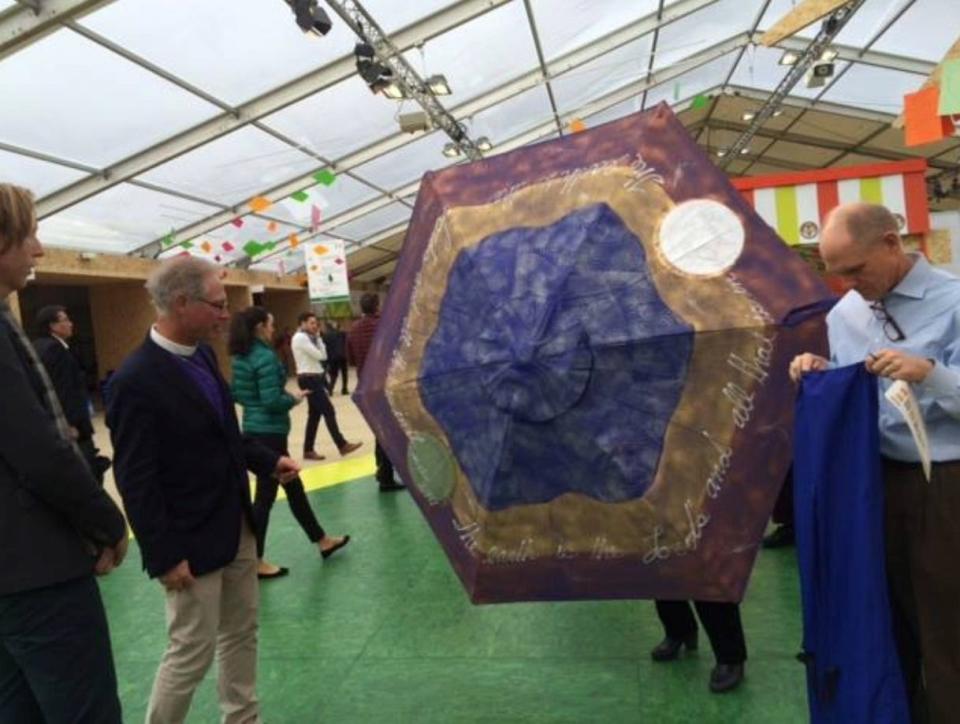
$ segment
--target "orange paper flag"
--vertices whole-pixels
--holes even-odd
[[[584,121],[578,118],[574,118],[569,125],[570,130],[572,133],[576,133],[584,131],[587,127]]]
[[[289,246],[292,250],[299,246],[300,242],[298,235],[295,233],[291,233],[289,236]]]
[[[261,196],[250,199],[249,206],[253,212],[264,212],[272,206],[272,202],[268,199]]]
[[[939,88],[934,85],[914,93],[908,94],[904,97],[905,146],[916,146],[939,141],[952,135],[954,127],[952,120],[948,117],[942,117],[938,115],[939,96]]]
[[[209,241],[204,241],[200,246],[200,247],[204,252],[209,254],[212,250],[212,246]]]
[[[268,223],[267,228],[270,233],[273,233],[277,231],[278,227],[278,226],[277,222],[272,221]]]

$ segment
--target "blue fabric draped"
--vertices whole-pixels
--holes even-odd
[[[447,431],[452,448],[484,506],[495,511],[516,504],[547,502],[566,492],[577,491],[611,503],[643,496],[655,473],[667,424],[682,394],[693,344],[693,328],[677,317],[661,299],[646,266],[643,245],[605,203],[572,212],[549,227],[512,229],[489,237],[459,255],[450,274],[436,329],[426,346],[419,386],[426,407]]]
[[[877,379],[861,364],[803,376],[796,411],[794,481],[796,540],[802,592],[805,653],[811,721],[815,724],[909,724],[909,709],[894,641],[884,562],[883,507],[883,478],[879,451]]]

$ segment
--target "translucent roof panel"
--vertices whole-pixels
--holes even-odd
[[[560,75],[551,83],[560,113],[573,112],[593,100],[631,83],[640,81],[646,77],[649,65],[652,42],[652,35],[645,35],[590,62]]]
[[[644,17],[656,13],[659,5],[658,0],[635,0],[631,3],[620,0],[532,0],[531,4],[544,56],[549,61],[566,54]]]
[[[320,162],[252,126],[245,126],[145,173],[140,178],[148,182],[202,198],[230,205],[244,202],[262,191],[308,173],[322,166]]]
[[[164,3],[162,12],[151,12],[147,23],[143,0],[119,0],[81,20],[84,25],[228,103],[239,104],[352,52],[356,39],[348,27],[328,8],[333,27],[323,38],[303,34],[296,25],[290,8],[280,1],[246,0],[198,0]],[[374,17],[383,19],[388,33],[447,4],[447,0],[397,4],[382,1],[363,4]]]
[[[745,51],[730,81],[732,85],[768,91],[773,91],[782,80],[790,68],[778,63],[784,52],[779,49],[760,46],[749,46]],[[802,80],[790,90],[790,95],[807,98],[814,98],[822,93],[825,88],[808,88]],[[839,61],[834,64],[836,78],[849,63]]]
[[[871,46],[872,50],[902,55],[938,63],[956,39],[960,29],[956,20],[958,16],[958,5],[956,0],[924,0],[911,6],[898,20],[894,29],[886,32]],[[941,22],[948,18],[953,18],[954,22]]]
[[[283,134],[324,157],[338,159],[369,144],[378,139],[399,132],[396,116],[401,107],[399,103],[372,93],[359,76],[354,76],[325,90],[264,118],[265,125]],[[403,107],[404,112],[419,110],[417,106],[406,102]]]
[[[14,0],[0,0],[0,13],[7,9],[13,6],[19,4]]]
[[[350,209],[378,195],[375,189],[344,174],[339,174],[332,185],[326,186],[318,184],[305,190],[309,198],[301,202],[291,197],[281,200],[268,210],[268,214],[303,227],[310,225],[312,214],[312,207],[316,206],[321,210],[322,218],[327,219]]]
[[[41,241],[54,246],[120,253],[128,253],[165,235],[171,230],[194,223],[216,212],[217,208],[124,183],[111,188],[40,221],[39,234]]]
[[[0,149],[0,182],[14,183],[30,189],[38,198],[78,180],[86,176],[84,172],[53,163],[40,160],[20,154],[12,153]]]
[[[469,132],[474,140],[483,136],[488,137],[494,145],[504,142],[542,123],[551,121],[553,117],[552,110],[545,86],[540,86],[527,91],[474,115],[468,124]]]
[[[330,230],[333,235],[352,240],[363,241],[386,229],[409,219],[412,212],[411,208],[398,202],[394,202],[355,220]]]
[[[591,128],[601,125],[604,123],[618,119],[635,112],[641,110],[641,95],[638,95],[633,98],[618,103],[604,110],[588,116],[584,119],[587,126]]]
[[[539,66],[538,58],[523,2],[511,2],[485,14],[455,29],[427,41],[421,51],[409,51],[404,55],[414,68],[426,76],[441,73],[447,78],[453,94],[441,99],[446,107],[450,108],[492,89],[514,77]]]
[[[428,170],[436,170],[449,165],[455,160],[442,155],[442,148],[451,140],[443,132],[435,131],[358,167],[353,170],[358,176],[387,190],[392,190],[417,180]]]
[[[225,261],[245,257],[243,246],[252,241],[262,244],[273,242],[277,244],[286,244],[289,235],[300,231],[297,227],[255,215],[247,215],[242,218],[243,226],[239,228],[232,223],[227,223],[191,240],[195,248],[200,248],[205,241],[210,243],[214,253],[222,256]]]
[[[740,33],[749,31],[754,20],[759,12],[763,0],[720,0],[665,26],[659,31],[656,56],[654,60],[654,70],[662,69],[674,64],[683,59]]]
[[[925,80],[924,76],[861,64],[854,64],[849,70],[832,84],[821,99],[851,106],[893,114],[899,113],[903,106],[903,96],[918,89]]]
[[[0,141],[85,164],[103,167],[143,149],[160,140],[200,122],[219,112],[216,107],[184,91],[69,30],[61,30],[4,59],[0,64],[0,99],[18,99],[15,114],[7,106],[0,116]]]
[[[650,108],[663,101],[673,105],[679,101],[684,101],[700,93],[708,91],[724,83],[737,56],[737,52],[733,51],[717,59],[685,73],[669,81],[660,84],[649,90],[646,97],[645,108]]]

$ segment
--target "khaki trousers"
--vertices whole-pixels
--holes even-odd
[[[196,578],[195,583],[185,591],[166,591],[166,616],[169,642],[155,678],[146,718],[147,724],[181,724],[186,718],[194,691],[203,679],[216,655],[219,667],[218,692],[223,724],[248,724],[260,721],[255,686],[256,672],[258,587],[255,539],[244,518],[241,527],[241,540],[236,558],[224,568]]]

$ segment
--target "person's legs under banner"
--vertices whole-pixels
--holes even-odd
[[[811,721],[815,723],[909,724],[909,708],[894,641],[884,559],[884,500],[878,428],[878,395],[876,378],[861,364],[803,376],[796,415],[794,478],[796,542],[803,602],[804,642]]]

